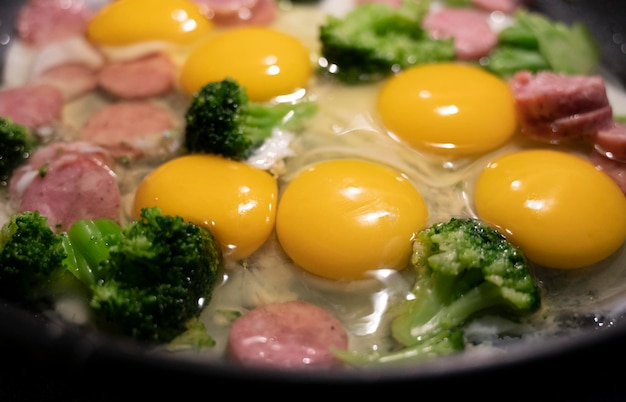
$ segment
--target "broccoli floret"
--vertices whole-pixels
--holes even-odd
[[[45,217],[36,212],[15,213],[0,231],[0,297],[34,308],[52,308],[55,300],[68,294],[84,295],[96,326],[109,332],[130,336],[136,339],[153,343],[166,343],[194,327],[199,334],[197,320],[204,306],[209,302],[221,268],[221,256],[217,243],[209,230],[186,221],[178,216],[163,215],[157,207],[142,210],[141,219],[122,226],[110,219],[86,219],[75,222],[67,231],[55,234],[49,226]],[[210,344],[208,336],[200,341],[205,345]]]
[[[359,364],[370,362],[384,363],[411,360],[449,354],[464,349],[463,328],[472,319],[488,313],[518,318],[536,311],[540,305],[540,288],[530,271],[530,265],[524,253],[508,241],[500,232],[477,219],[465,218],[453,218],[448,221],[436,224],[420,232],[414,242],[414,249],[411,262],[416,272],[416,277],[412,290],[412,298],[400,303],[393,312],[392,335],[399,344],[399,349],[390,352],[363,356],[352,352],[338,355],[348,362]]]
[[[46,289],[58,272],[66,255],[60,239],[52,230],[47,222],[47,218],[43,216],[38,212],[25,212],[12,215],[0,230],[0,296],[10,301],[28,303],[37,301],[47,293]]]
[[[430,38],[427,31],[421,27],[423,19],[430,7],[430,2],[426,0],[404,0],[401,6],[397,8],[385,3],[361,3],[344,16],[340,17],[329,15],[325,23],[320,26],[319,37],[321,47],[320,74],[336,78],[344,83],[353,84],[378,81],[410,66],[431,62],[452,61],[456,55],[452,38],[438,40]]]
[[[121,228],[108,219],[78,221],[69,228],[65,242],[73,252],[68,252],[72,257],[65,261],[66,267],[88,286],[92,294],[89,303],[98,325],[114,332],[131,336],[136,339],[156,343],[167,343],[187,330],[189,321],[197,318],[210,299],[221,266],[220,251],[212,235],[207,229],[185,221],[181,217],[165,215],[157,208],[142,209],[141,219],[132,222]]]
[[[521,9],[513,16],[512,23],[500,32],[497,46],[492,51],[488,58],[483,61],[484,67],[490,71],[504,78],[512,76],[516,71],[525,70],[535,72],[546,70],[567,74],[590,74],[596,71],[599,60],[599,46],[585,25],[581,23],[575,23],[569,26],[561,22],[552,21],[543,15]]]
[[[292,103],[265,103],[250,101],[245,88],[233,79],[227,78],[221,81],[208,83],[195,93],[185,115],[185,146],[188,152],[218,154],[229,158],[241,160],[246,158],[266,140],[270,137],[275,129],[281,129],[291,131],[299,130],[306,119],[314,115],[317,110],[317,104],[313,101],[304,101]]]
[[[38,145],[39,141],[27,128],[14,122],[7,118],[0,117],[0,186],[6,186],[14,170],[22,164],[30,155]]]

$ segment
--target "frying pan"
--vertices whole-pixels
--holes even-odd
[[[13,305],[0,301],[0,363],[3,368],[0,378],[0,401],[39,400],[86,401],[124,399],[174,398],[178,401],[185,400],[267,396],[282,399],[342,396],[353,398],[381,395],[385,398],[436,399],[464,398],[482,400],[518,400],[532,398],[536,400],[609,401],[626,400],[626,322],[621,318],[614,320],[608,328],[582,328],[579,332],[540,343],[513,345],[507,353],[473,360],[456,355],[409,367],[362,370],[286,372],[243,368],[226,363],[209,362],[152,352],[131,341],[86,331],[61,323],[43,314],[33,314]],[[574,1],[547,0],[533,2],[532,7],[554,19],[567,22],[580,21],[588,26],[600,45],[601,64],[626,86],[626,3],[622,0]],[[23,0],[2,0],[0,7],[0,63],[13,33],[12,22]]]

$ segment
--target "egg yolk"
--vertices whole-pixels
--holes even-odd
[[[276,222],[276,232],[279,243],[294,263],[310,273],[329,279],[363,279],[368,271],[383,269],[401,269],[407,266],[412,252],[412,237],[426,225],[428,217],[427,207],[420,193],[403,175],[391,169],[375,163],[359,160],[331,160],[314,165],[306,169],[287,185],[279,200]]]
[[[405,141],[416,149],[457,157],[483,153],[505,144],[515,133],[517,126],[513,95],[504,81],[478,67],[456,63],[436,63],[417,66],[407,69],[392,77],[382,86],[377,99],[377,108],[383,123],[395,137]]]
[[[182,44],[190,44],[206,35],[212,28],[212,24],[200,11],[197,5],[188,0],[117,0],[106,5],[96,14],[87,27],[87,38],[93,42],[101,45],[114,46],[128,45],[148,41],[164,41]]]
[[[513,243],[522,248],[530,260],[546,267],[567,269],[584,267],[597,262],[611,255],[623,244],[626,238],[626,198],[615,182],[583,158],[553,150],[528,150],[505,155],[489,163],[477,180],[475,191],[475,205],[478,216],[508,234]]]
[[[160,166],[144,178],[137,188],[132,209],[134,217],[138,218],[142,208],[158,206],[165,214],[178,215],[184,219],[209,229],[221,246],[224,257],[239,259],[249,256],[264,243],[274,228],[277,197],[277,181],[266,171],[258,169],[244,163],[212,155],[198,155],[178,157]]]
[[[250,100],[265,101],[283,95],[289,95],[305,87],[312,74],[312,66],[308,49],[297,39],[285,33],[265,27],[248,26],[230,29],[215,35],[192,51],[184,63],[181,71],[180,84],[184,91],[191,95],[209,82],[220,81],[228,77],[233,78],[245,87]]]

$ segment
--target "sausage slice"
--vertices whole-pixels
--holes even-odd
[[[341,323],[327,311],[313,304],[302,301],[290,301],[262,306],[250,311],[233,322],[229,335],[228,354],[233,360],[245,365],[281,368],[328,368],[339,364],[333,353],[334,348],[343,349],[347,348],[348,336]]]

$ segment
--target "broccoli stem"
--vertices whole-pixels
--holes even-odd
[[[501,293],[502,289],[489,282],[483,282],[447,305],[439,305],[438,301],[432,298],[428,300],[426,307],[421,300],[410,300],[408,308],[412,314],[404,314],[397,316],[393,324],[393,335],[402,343],[409,346],[420,342],[434,334],[438,334],[461,327],[470,317],[476,314],[501,305],[504,301]],[[429,314],[434,311],[433,315]]]
[[[251,140],[253,144],[259,144],[271,136],[274,128],[280,129],[291,130],[299,129],[304,120],[314,115],[317,109],[317,105],[313,102],[309,102],[278,104],[273,104],[269,105],[250,101],[247,105],[246,123],[244,129],[246,136]]]
[[[63,262],[63,266],[77,278],[81,282],[90,288],[95,282],[93,273],[83,254],[77,253],[69,237],[66,232],[62,232],[60,235],[62,242],[62,246],[66,253],[66,257]]]
[[[94,273],[102,262],[106,261],[109,257],[109,250],[112,244],[118,242],[122,235],[122,229],[117,223],[109,219],[99,219],[93,220],[86,219],[75,222],[67,231],[67,235],[63,237],[63,244],[68,256],[66,264],[70,271],[74,273],[76,277],[88,286],[94,285],[95,280]]]
[[[439,356],[450,354],[463,348],[463,336],[462,331],[443,331],[411,346],[397,350],[388,352],[369,354],[355,352],[351,352],[346,350],[335,350],[335,355],[343,361],[352,365],[364,365],[374,363],[379,364],[400,363],[412,363]]]

